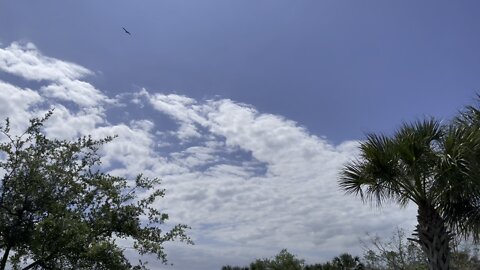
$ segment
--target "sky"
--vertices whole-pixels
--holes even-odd
[[[338,188],[338,173],[342,165],[356,156],[358,143],[370,132],[390,134],[403,122],[432,116],[447,121],[465,105],[473,104],[480,87],[480,22],[478,1],[342,1],[230,0],[58,1],[0,1],[0,120],[9,117],[16,130],[21,130],[29,119],[55,107],[55,113],[45,129],[50,137],[73,138],[89,134],[99,137],[115,134],[119,137],[102,150],[104,169],[112,174],[131,177],[139,173],[162,178],[167,197],[157,202],[159,208],[169,213],[170,221],[165,226],[178,223],[190,224],[189,234],[196,244],[192,246],[179,243],[166,244],[170,267],[151,260],[152,269],[220,269],[222,265],[245,265],[256,258],[270,257],[285,248],[310,262],[322,262],[344,252],[362,255],[359,241],[367,232],[387,236],[398,226],[411,229],[415,222],[415,207],[401,209],[392,204],[381,209],[362,204],[358,198],[347,196]],[[136,255],[126,248],[132,259]]]

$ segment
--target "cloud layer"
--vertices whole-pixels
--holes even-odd
[[[271,256],[285,247],[309,261],[321,261],[343,252],[360,253],[358,238],[364,236],[365,232],[388,233],[397,225],[409,228],[414,222],[414,208],[400,209],[390,205],[381,210],[362,205],[358,199],[345,196],[337,187],[338,169],[350,158],[355,157],[357,142],[349,141],[334,146],[323,138],[310,134],[306,128],[281,116],[258,112],[253,106],[226,99],[196,100],[189,97],[146,89],[109,97],[87,81],[88,76],[96,76],[93,72],[80,65],[45,56],[32,44],[14,43],[5,48],[0,48],[0,118],[10,117],[16,129],[24,128],[28,119],[54,107],[56,112],[46,127],[50,136],[69,138],[87,134],[100,137],[117,134],[118,138],[103,149],[104,168],[114,174],[132,176],[140,172],[150,176],[161,177],[167,192],[166,198],[158,202],[158,207],[169,212],[172,223],[185,223],[193,227],[190,233],[197,245],[193,246],[169,244],[167,251],[175,269],[218,269],[225,264],[245,264],[255,258]],[[109,109],[120,107],[125,111],[147,109],[152,110],[147,119],[133,118],[113,125],[108,117]],[[1,73],[8,73],[22,80],[39,82],[40,86],[34,89],[27,89],[1,79]],[[157,120],[166,116],[176,123],[176,129],[163,130]]]

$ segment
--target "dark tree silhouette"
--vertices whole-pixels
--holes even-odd
[[[360,158],[345,165],[341,173],[340,186],[348,193],[356,194],[365,201],[372,201],[380,205],[387,201],[393,201],[404,207],[410,201],[418,206],[417,224],[415,237],[410,239],[419,243],[427,257],[429,270],[450,270],[450,244],[452,237],[452,231],[458,234],[478,237],[480,226],[480,135],[478,110],[469,106],[467,112],[461,114],[457,121],[444,125],[433,119],[403,124],[397,132],[391,136],[369,134],[366,141],[360,144]]]

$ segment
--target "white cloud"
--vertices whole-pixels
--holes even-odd
[[[10,118],[13,130],[18,130],[24,127],[28,123],[28,119],[32,118],[32,114],[29,109],[33,108],[35,105],[43,102],[43,98],[39,94],[33,90],[29,89],[23,89],[10,84],[0,80],[0,115],[2,123],[5,118]]]
[[[55,98],[67,101],[71,101],[82,107],[85,106],[97,106],[101,102],[113,102],[113,100],[109,99],[87,82],[78,80],[86,76],[94,74],[89,70],[76,64],[44,56],[41,53],[32,43],[22,44],[18,43],[14,43],[4,49],[0,49],[0,70],[15,75],[19,76],[27,80],[42,81],[48,81],[48,85],[41,87],[40,92],[46,97],[51,98]]]
[[[77,80],[61,79],[56,82],[46,86],[42,87],[40,90],[45,97],[54,98],[63,100],[67,101],[71,101],[81,106],[93,107],[97,105],[101,102],[111,102],[111,100],[106,98],[100,91],[96,89],[89,83]]]
[[[49,135],[58,138],[65,138],[63,139],[73,138],[85,135],[90,134],[100,125],[105,123],[105,116],[103,108],[93,107],[86,107],[76,112],[74,112],[63,105],[58,103],[52,103],[51,105],[54,110],[54,113],[46,124],[45,128]]]
[[[5,49],[0,49],[0,70],[13,74],[18,75],[26,79],[39,81],[43,80],[54,81],[65,79],[74,80],[94,73],[85,68],[75,64],[53,58],[47,57],[41,54],[34,44],[30,43],[23,44],[19,43],[13,43]]]
[[[197,127],[197,124],[205,125],[206,123],[204,118],[201,114],[204,107],[197,105],[195,100],[187,97],[172,94],[166,95],[160,94],[150,95],[144,90],[142,93],[148,97],[150,102],[154,108],[168,115],[177,120],[180,126],[179,130],[177,132],[177,137],[183,140],[191,138],[200,137],[200,132]]]
[[[268,256],[267,252],[274,247],[278,250],[285,247],[296,250],[310,259],[322,249],[325,256],[333,256],[332,252],[352,251],[358,253],[358,238],[366,231],[384,231],[397,224],[405,223],[405,216],[415,217],[411,208],[401,211],[394,206],[386,208],[381,215],[367,206],[361,205],[358,199],[347,197],[338,189],[337,180],[339,168],[356,153],[357,142],[345,142],[337,146],[332,145],[325,140],[311,134],[304,128],[280,116],[260,113],[250,106],[237,103],[227,99],[199,102],[180,96],[157,94],[149,96],[151,104],[158,110],[169,115],[181,123],[187,123],[200,133],[200,126],[204,131],[200,138],[213,136],[225,144],[223,154],[238,149],[244,153],[249,153],[253,168],[246,166],[228,164],[236,160],[229,160],[223,163],[210,166],[208,170],[191,176],[172,176],[173,179],[167,178],[168,189],[175,195],[166,200],[177,207],[176,213],[188,223],[202,227],[201,234],[218,243],[241,246],[257,249],[257,256]],[[158,105],[166,100],[188,100],[188,102],[177,104],[172,108]],[[264,168],[263,174],[251,173],[260,167]],[[204,153],[205,149],[201,147],[192,149]]]
[[[96,138],[114,135],[119,136],[103,148],[103,165],[114,174],[132,176],[142,171],[148,176],[161,177],[167,192],[166,198],[158,202],[158,207],[170,214],[171,223],[181,222],[192,226],[191,235],[197,243],[195,247],[173,244],[167,251],[176,269],[219,269],[222,264],[245,264],[255,258],[271,256],[284,247],[312,261],[327,259],[341,252],[359,252],[358,238],[366,232],[389,233],[396,225],[412,226],[415,216],[413,208],[401,210],[394,206],[387,206],[382,212],[361,204],[358,199],[346,196],[337,187],[337,172],[344,162],[356,154],[357,142],[349,141],[336,145],[309,133],[307,129],[281,116],[257,112],[254,107],[226,99],[198,100],[182,95],[151,93],[144,89],[134,94],[120,94],[115,97],[115,102],[123,102],[125,111],[134,106],[140,109],[150,105],[157,113],[171,117],[179,126],[176,130],[161,130],[152,120],[138,119],[114,125],[109,123],[107,105],[113,100],[82,78],[93,73],[75,64],[44,56],[32,44],[22,45],[15,43],[4,49],[0,49],[0,71],[8,72],[27,80],[36,80],[44,84],[37,89],[25,89],[0,81],[0,118],[11,117],[13,121],[24,121],[52,106],[57,109],[45,128],[49,135],[65,139],[91,133]]]

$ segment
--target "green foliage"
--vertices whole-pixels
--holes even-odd
[[[356,194],[365,201],[374,202],[380,205],[387,201],[392,201],[404,206],[411,202],[418,206],[417,224],[414,241],[418,242],[427,255],[431,270],[441,265],[446,268],[450,261],[450,242],[453,236],[451,232],[468,237],[480,238],[480,205],[478,199],[480,196],[480,111],[473,107],[469,107],[452,122],[441,123],[433,118],[412,123],[405,123],[391,136],[380,134],[369,134],[366,140],[360,144],[360,158],[345,165],[341,172],[340,187],[348,193]]]
[[[162,243],[176,239],[191,242],[185,234],[186,225],[177,225],[165,233],[158,227],[169,217],[155,208],[153,204],[157,199],[164,196],[164,190],[157,188],[160,180],[147,178],[139,175],[132,181],[104,173],[98,170],[100,164],[99,147],[113,139],[109,137],[99,140],[94,140],[90,137],[82,137],[75,141],[49,139],[42,132],[43,124],[53,112],[49,112],[44,118],[31,120],[28,129],[20,136],[11,135],[8,119],[5,126],[0,127],[0,133],[4,135],[4,139],[0,146],[0,168],[4,174],[1,179],[0,194],[0,248],[3,252],[0,269],[3,270],[9,263],[13,269],[136,269],[145,268],[144,264],[133,267],[124,255],[123,248],[116,243],[116,239],[130,239],[134,244],[134,248],[141,254],[155,254],[160,261],[167,262]]]
[[[403,229],[397,228],[389,239],[385,241],[378,236],[367,235],[369,236],[368,242],[362,242],[364,250],[365,248],[364,259],[366,268],[374,270],[377,269],[388,270],[392,269],[407,270],[427,270],[427,259],[418,243],[408,240],[405,232]]]
[[[359,258],[346,253],[336,257],[330,262],[319,264],[306,265],[304,259],[299,259],[294,255],[290,253],[285,249],[283,250],[273,258],[258,259],[251,263],[249,267],[238,267],[226,266],[222,267],[222,270],[341,270],[352,269],[359,270],[363,269],[363,264],[361,264]]]
[[[427,270],[428,266],[427,259],[419,244],[413,241],[409,241],[406,235],[405,230],[397,228],[389,239],[385,240],[377,236],[368,235],[368,241],[362,241],[362,245],[365,251],[363,259],[365,263],[365,269],[374,270]],[[451,265],[451,269],[458,270],[469,270],[480,269],[480,264],[477,244],[463,239],[455,239],[452,244]]]
[[[480,261],[479,246],[477,242],[466,239],[460,239],[456,238],[454,242],[452,256],[452,270],[476,270],[480,269]]]
[[[220,269],[225,270],[249,270],[249,268],[247,267],[230,266],[229,266],[224,266]]]
[[[299,259],[294,255],[290,253],[285,249],[284,249],[272,259],[258,259],[254,262],[250,264],[250,269],[253,270],[302,270],[304,265],[304,260]]]

